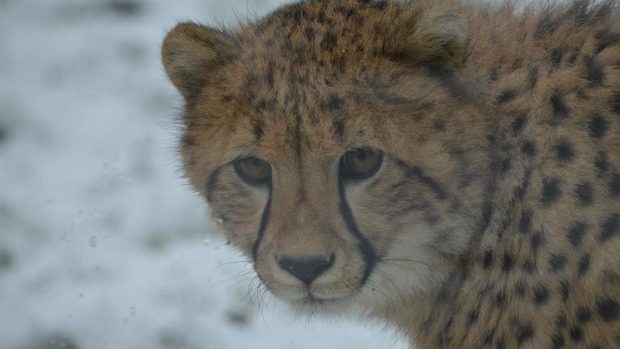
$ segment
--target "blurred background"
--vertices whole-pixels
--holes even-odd
[[[178,130],[174,119],[180,112],[181,100],[165,76],[159,60],[159,46],[165,34],[177,21],[192,20],[208,23],[234,25],[241,18],[256,18],[281,4],[282,0],[0,0],[0,349],[173,348],[177,349],[278,348],[405,348],[403,341],[379,324],[360,324],[353,321],[293,318],[285,307],[267,295],[255,295],[256,280],[249,264],[217,238],[207,216],[207,207],[182,177],[175,151]]]

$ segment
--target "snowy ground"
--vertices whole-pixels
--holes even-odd
[[[147,349],[166,348],[272,348],[406,348],[401,340],[377,326],[363,327],[353,322],[332,322],[293,320],[282,306],[267,297],[263,311],[247,297],[252,282],[249,266],[212,235],[205,204],[191,192],[180,174],[174,151],[176,131],[172,116],[178,113],[179,98],[165,78],[159,62],[159,46],[164,34],[179,20],[189,19],[214,23],[235,23],[237,15],[261,14],[278,5],[279,0],[180,0],[0,0],[0,349],[110,348]]]

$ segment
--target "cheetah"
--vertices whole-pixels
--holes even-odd
[[[569,2],[478,4],[446,0],[418,1],[308,0],[281,7],[265,17],[227,30],[193,23],[181,23],[168,33],[161,48],[165,71],[184,99],[184,131],[179,147],[187,179],[205,198],[227,239],[250,259],[264,287],[299,310],[312,313],[354,312],[379,319],[403,332],[414,348],[620,348],[620,11],[616,1],[577,0]]]

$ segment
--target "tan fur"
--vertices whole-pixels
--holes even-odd
[[[234,244],[253,260],[263,284],[275,295],[309,311],[356,308],[400,327],[418,348],[620,348],[620,13],[613,2],[580,1],[516,9],[513,5],[467,6],[454,1],[376,2],[333,0],[307,2],[285,6],[259,21],[228,32],[193,24],[180,24],[167,36],[161,53],[168,75],[186,99],[186,112],[182,154],[188,179],[207,198],[212,212]],[[374,176],[358,183],[339,178],[340,157],[348,151],[361,147],[383,151],[383,165]],[[334,264],[307,287],[278,265],[279,255],[305,257],[334,254]],[[272,165],[270,185],[253,186],[243,182],[232,167],[234,160],[254,155]],[[363,276],[369,265],[373,267],[367,280]],[[364,240],[373,251],[364,250]]]

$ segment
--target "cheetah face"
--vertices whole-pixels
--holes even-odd
[[[446,256],[462,247],[464,240],[454,230],[454,222],[438,214],[451,204],[444,189],[427,173],[396,158],[393,153],[378,140],[356,138],[348,144],[337,145],[332,128],[325,128],[323,138],[310,141],[316,148],[296,143],[294,131],[266,125],[260,138],[266,149],[241,150],[208,175],[206,193],[214,218],[220,222],[230,240],[254,261],[254,267],[262,283],[276,296],[298,306],[328,309],[359,300],[375,303],[389,299],[395,300],[404,291],[422,291],[438,282]],[[302,127],[312,128],[302,121]],[[344,127],[355,127],[346,122]],[[252,139],[257,135],[245,134]],[[283,134],[291,134],[283,140]]]
[[[186,173],[195,188],[207,198],[212,215],[221,225],[229,240],[251,259],[263,285],[275,295],[296,305],[328,308],[353,301],[372,307],[396,302],[404,293],[427,292],[436,286],[466,246],[482,196],[474,171],[478,160],[466,158],[469,150],[480,146],[458,136],[468,115],[476,111],[456,101],[446,83],[451,74],[437,74],[439,63],[451,68],[460,46],[459,34],[449,22],[432,26],[444,31],[436,33],[407,24],[408,18],[420,17],[391,3],[377,7],[371,3],[343,0],[336,9],[331,2],[306,2],[285,7],[256,24],[230,34],[193,24],[181,24],[168,35],[163,46],[163,61],[169,76],[186,100],[185,129],[182,152]],[[409,46],[403,49],[386,41],[385,37],[406,38]],[[433,132],[454,132],[446,141],[432,138]],[[409,62],[398,63],[404,56],[413,55]],[[447,21],[450,17],[436,15],[436,21]],[[424,43],[416,46],[416,36],[422,36]],[[367,22],[352,21],[360,15]],[[433,47],[433,39],[442,45]],[[327,26],[325,16],[332,18]]]

